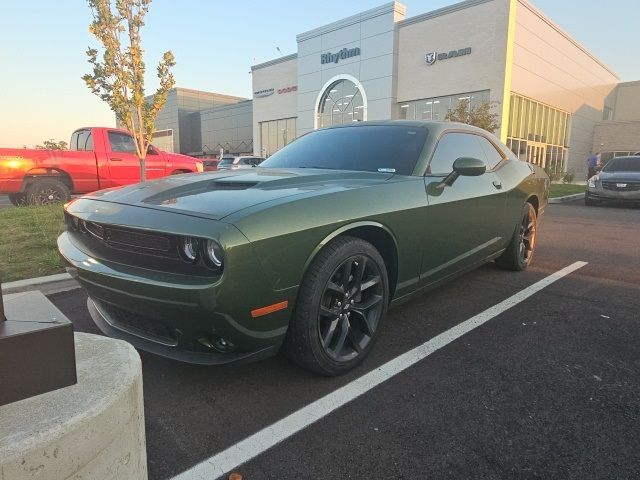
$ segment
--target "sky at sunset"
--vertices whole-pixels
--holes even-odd
[[[153,0],[142,35],[148,71],[147,94],[156,87],[155,67],[164,50],[172,50],[178,62],[174,70],[177,86],[247,97],[251,97],[250,65],[279,57],[278,46],[284,55],[296,52],[296,34],[383,4],[386,0],[326,0],[319,2],[275,0],[271,1]],[[1,1],[0,10],[3,25],[0,46],[0,85],[0,147],[32,146],[49,138],[67,141],[74,128],[87,125],[110,126],[115,124],[114,115],[100,99],[90,93],[81,78],[89,69],[85,52],[87,46],[97,46],[88,31],[90,11],[84,0],[34,0],[29,2]],[[618,74],[623,81],[640,80],[640,65],[637,49],[637,22],[640,17],[640,0],[533,0],[532,3]],[[454,3],[450,0],[403,0],[409,17]]]

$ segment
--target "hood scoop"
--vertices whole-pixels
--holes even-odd
[[[207,186],[207,191],[226,190],[245,190],[254,186],[257,185],[257,182],[249,182],[227,181],[213,181]]]

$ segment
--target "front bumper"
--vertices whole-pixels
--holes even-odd
[[[295,299],[297,288],[275,291],[265,276],[249,242],[232,226],[227,231],[222,242],[228,247],[224,274],[217,277],[200,277],[152,270],[98,258],[86,249],[71,232],[63,232],[58,239],[59,251],[70,267],[69,271],[88,292],[90,313],[96,324],[105,334],[128,341],[140,349],[185,362],[203,364],[219,364],[264,357],[276,352],[284,338]],[[251,310],[287,300],[289,308],[256,318],[251,315]],[[229,348],[217,348],[222,337]],[[189,219],[193,222],[212,222],[204,219]],[[198,226],[186,233],[197,235]],[[162,213],[173,218],[176,214]]]
[[[600,187],[592,188],[594,187],[589,187],[586,192],[587,198],[596,201],[610,201],[619,202],[640,203],[640,191],[622,191],[610,190]]]

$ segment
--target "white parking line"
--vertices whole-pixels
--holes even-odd
[[[175,477],[174,480],[212,480],[229,472],[295,434],[351,401],[398,374],[438,350],[557,281],[584,266],[587,262],[578,261],[550,275],[497,304],[457,325],[419,346],[403,354],[293,413],[217,454],[207,459]]]

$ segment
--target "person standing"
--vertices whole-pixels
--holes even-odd
[[[591,155],[589,156],[587,161],[588,165],[588,175],[587,179],[589,179],[595,175],[596,173],[596,169],[598,161],[598,157],[595,153],[591,153]]]

